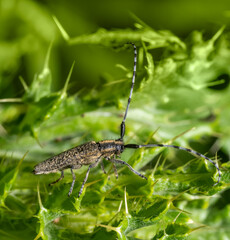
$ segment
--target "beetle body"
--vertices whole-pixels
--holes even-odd
[[[95,163],[95,162],[104,158],[107,159],[112,157],[116,155],[120,155],[124,149],[124,144],[122,140],[104,140],[99,142],[91,141],[83,144],[73,148],[65,151],[46,160],[36,165],[34,169],[33,173],[37,175],[40,174],[47,174],[56,172],[61,171],[65,169],[70,168],[76,169],[81,168],[82,165],[89,165]]]

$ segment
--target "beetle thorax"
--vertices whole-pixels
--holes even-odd
[[[99,149],[104,157],[110,157],[114,155],[119,155],[123,152],[124,148],[124,144],[122,140],[104,140],[97,143],[99,148]]]

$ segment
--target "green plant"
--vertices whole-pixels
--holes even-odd
[[[119,180],[115,179],[110,165],[106,165],[110,179],[98,168],[92,171],[81,198],[75,198],[85,174],[86,167],[76,171],[77,181],[72,196],[67,198],[71,177],[71,173],[54,187],[48,187],[48,183],[57,178],[57,174],[41,176],[33,176],[31,172],[35,163],[42,161],[49,156],[90,140],[115,139],[119,137],[120,116],[126,105],[132,71],[132,67],[117,65],[125,78],[111,81],[110,77],[105,77],[103,85],[85,94],[77,94],[68,95],[68,85],[71,80],[72,67],[62,90],[53,92],[51,86],[53,80],[49,66],[50,46],[43,70],[34,79],[29,87],[21,77],[25,92],[19,100],[20,104],[8,103],[1,103],[0,125],[2,129],[0,141],[1,148],[0,187],[0,229],[1,239],[31,239],[31,237],[49,239],[195,239],[199,233],[200,239],[222,239],[229,236],[229,192],[228,188],[230,179],[228,162],[221,165],[222,176],[221,183],[214,187],[217,176],[215,169],[203,159],[193,158],[182,152],[159,149],[127,151],[122,155],[122,159],[128,161],[137,171],[143,171],[148,178],[147,182],[139,178],[124,168],[119,168]],[[230,74],[229,62],[230,58],[229,41],[223,27],[209,40],[204,41],[201,32],[194,32],[186,44],[168,31],[156,31],[139,21],[134,30],[129,29],[112,31],[101,29],[94,34],[71,39],[57,20],[55,20],[68,44],[96,44],[124,51],[123,44],[128,41],[133,41],[139,46],[138,75],[127,123],[126,142],[172,142],[184,146],[188,145],[205,154],[216,141],[226,155],[230,138],[229,119],[229,89],[227,80],[219,77]],[[154,62],[153,49],[164,48],[160,62]],[[211,156],[215,158],[215,150]]]

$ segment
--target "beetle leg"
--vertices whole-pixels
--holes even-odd
[[[73,189],[75,182],[76,177],[73,171],[73,167],[72,166],[71,171],[73,179],[73,181],[71,185],[71,187],[69,191],[68,196],[70,196],[73,190]]]
[[[118,174],[117,169],[115,164],[113,163],[114,174],[115,174],[116,179],[118,179]],[[110,161],[110,158],[109,157],[105,157],[106,160]],[[121,157],[119,156],[117,155],[117,157]],[[114,160],[114,155],[113,158]],[[108,178],[109,178],[109,177],[108,176]]]
[[[61,174],[60,178],[59,178],[55,181],[49,184],[50,186],[53,185],[58,182],[64,178],[64,171],[62,169]]]
[[[84,186],[88,178],[89,173],[91,168],[93,168],[97,166],[101,159],[100,157],[96,162],[90,165],[87,171],[86,175],[82,184],[79,192],[78,197],[79,198],[82,193]]]
[[[117,169],[115,164],[113,162],[114,173],[116,177],[117,180],[118,178],[118,174]]]
[[[129,164],[124,161],[115,159],[107,159],[113,163],[122,164],[128,166],[131,171],[142,178],[145,178],[147,181],[147,178],[145,176],[138,172],[133,169]]]
[[[104,167],[103,161],[101,161],[101,168],[104,174],[107,174]]]

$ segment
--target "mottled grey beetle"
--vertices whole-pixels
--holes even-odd
[[[173,145],[159,144],[149,144],[145,145],[129,144],[124,144],[123,140],[125,133],[125,123],[130,104],[135,81],[137,58],[137,50],[135,44],[129,43],[133,45],[134,51],[134,64],[132,80],[131,88],[126,109],[122,122],[120,126],[120,138],[116,140],[103,140],[98,142],[92,141],[83,144],[63,152],[48,159],[36,165],[33,172],[35,174],[47,174],[56,172],[61,170],[61,174],[60,178],[50,184],[55,184],[64,178],[64,169],[70,168],[72,173],[73,181],[70,189],[68,195],[69,197],[71,195],[75,182],[75,175],[72,169],[77,169],[82,167],[84,165],[89,165],[86,175],[82,184],[79,192],[78,197],[80,197],[84,187],[89,175],[90,169],[96,167],[100,162],[103,171],[105,172],[103,164],[103,159],[107,160],[113,163],[116,175],[118,177],[116,169],[115,164],[122,164],[127,166],[134,173],[142,178],[147,179],[144,175],[134,170],[129,164],[124,161],[116,159],[126,148],[135,148],[133,149],[142,148],[164,147],[175,148],[181,150],[186,151],[198,157],[202,157],[212,163],[218,171],[218,175],[219,174],[217,183],[215,185],[220,182],[221,174],[219,167],[211,159],[200,153],[191,149]]]

